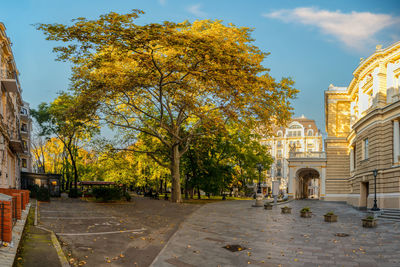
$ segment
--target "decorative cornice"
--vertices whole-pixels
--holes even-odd
[[[355,86],[359,79],[364,77],[360,77],[361,74],[373,64],[379,63],[377,61],[392,53],[400,52],[400,41],[395,43],[384,49],[378,49],[371,55],[366,59],[360,62],[360,63],[357,67],[353,72],[354,77],[350,83],[349,87],[348,88],[348,93],[352,95]]]

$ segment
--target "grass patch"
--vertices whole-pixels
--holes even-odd
[[[24,265],[24,256],[23,258],[24,252],[24,245],[26,241],[28,234],[30,231],[34,223],[35,211],[35,209],[31,206],[28,214],[26,223],[24,228],[17,252],[17,253],[14,260],[13,267],[23,267]]]
[[[210,198],[209,198],[206,196],[201,196],[201,199],[197,199],[197,197],[196,197],[193,199],[187,199],[189,200],[184,199],[184,196],[182,196],[183,203],[194,204],[204,204],[217,202],[224,201],[243,200],[251,200],[254,198],[249,198],[243,197],[245,198],[237,197],[232,197],[226,196],[226,200],[222,200],[222,196],[210,196]]]

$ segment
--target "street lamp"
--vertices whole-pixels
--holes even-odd
[[[376,179],[378,172],[378,171],[376,168],[374,171],[373,169],[374,181],[374,205],[371,210],[374,211],[378,211],[380,210],[377,205],[377,200],[376,185]]]
[[[263,168],[263,165],[261,163],[257,163],[256,166],[259,172],[258,186],[256,196],[255,198],[256,200],[254,205],[251,206],[255,207],[262,207],[263,205],[263,194],[261,192],[261,172]]]

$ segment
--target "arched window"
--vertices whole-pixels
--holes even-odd
[[[279,137],[282,137],[283,135],[282,131],[280,129],[277,133],[278,138]]]
[[[311,129],[310,128],[307,132],[308,137],[309,136],[313,136],[314,134],[313,130]]]

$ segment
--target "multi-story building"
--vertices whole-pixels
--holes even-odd
[[[21,162],[21,171],[26,172],[32,172],[32,167],[31,150],[30,152],[31,144],[31,139],[32,121],[30,115],[29,103],[23,101],[23,104],[20,111],[20,129],[23,147],[24,147],[24,153],[20,154]]]
[[[399,92],[400,74],[400,41],[384,49],[380,46],[376,46],[376,51],[366,59],[361,59],[360,63],[353,73],[353,78],[348,87],[336,87],[331,85],[325,93],[325,107],[327,139],[325,145],[327,161],[326,170],[326,200],[345,201],[354,206],[362,208],[372,208],[375,188],[374,169],[376,176],[376,189],[379,208],[400,208],[400,131],[399,127],[400,115],[400,96]]]
[[[25,105],[21,96],[21,88],[18,79],[18,71],[16,67],[13,54],[11,48],[11,43],[5,32],[5,28],[4,24],[0,23],[0,82],[1,86],[0,103],[0,188],[20,188],[20,175],[22,160],[23,158],[27,159],[25,167],[30,169],[29,150],[29,135],[26,135],[24,139],[26,141],[25,146],[21,134],[21,119],[27,124],[24,129],[28,130],[31,126],[29,118],[21,118],[21,109]]]
[[[296,153],[314,154],[314,152],[319,152],[323,150],[322,141],[322,136],[314,120],[301,116],[301,117],[292,119],[292,120],[287,127],[274,127],[274,135],[270,138],[263,140],[263,143],[270,147],[270,152],[274,160],[274,161],[271,167],[267,172],[269,180],[276,180],[280,181],[280,187],[282,190],[286,190],[288,185],[289,171],[289,165],[288,160],[291,154]],[[318,196],[317,192],[318,190],[318,181],[309,179],[308,183],[309,196]]]

